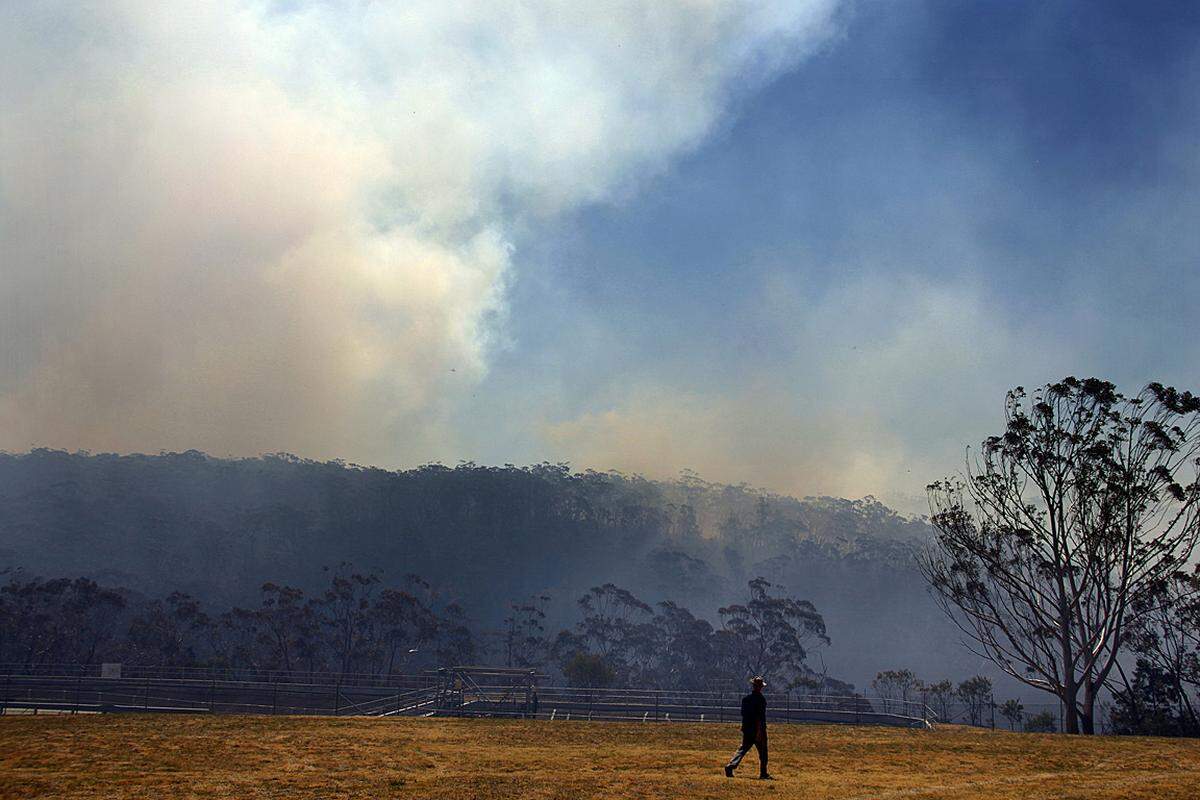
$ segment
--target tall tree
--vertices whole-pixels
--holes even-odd
[[[1200,730],[1200,716],[1192,697],[1200,688],[1200,567],[1191,573],[1178,575],[1164,586],[1161,592],[1142,599],[1139,603],[1140,614],[1132,625],[1129,637],[1132,650],[1139,654],[1139,664],[1144,667],[1141,671],[1149,675],[1152,668],[1169,683],[1180,707],[1180,715],[1189,729]],[[1134,705],[1138,694],[1135,686],[1118,664],[1126,695]]]
[[[954,717],[954,710],[957,694],[953,684],[948,678],[926,686],[926,695],[927,701],[939,721],[949,723]]]
[[[977,726],[983,724],[987,712],[992,706],[992,685],[991,680],[983,676],[975,676],[960,683],[957,688],[956,693],[957,698],[961,701],[966,711],[969,723]]]
[[[438,617],[434,641],[435,645],[435,655],[439,663],[449,665],[463,665],[472,663],[476,657],[477,647],[465,610],[457,602],[450,602]]]
[[[360,659],[372,659],[373,651],[380,644],[373,628],[375,620],[371,612],[374,592],[380,580],[377,575],[360,573],[354,570],[353,565],[343,561],[332,573],[330,586],[323,595],[320,602],[321,621],[329,630],[329,640],[337,671],[345,673],[351,671]]]
[[[128,633],[129,652],[127,657],[134,662],[159,666],[192,666],[198,662],[197,648],[202,642],[202,633],[211,622],[195,598],[180,592],[173,592],[164,600],[154,600],[145,605],[131,621]]]
[[[718,677],[714,669],[713,629],[710,623],[697,617],[687,609],[671,601],[663,601],[658,604],[660,611],[653,620],[657,640],[655,672],[659,683],[669,687],[697,690],[709,688]]]
[[[51,663],[90,663],[113,638],[119,614],[126,607],[126,599],[118,592],[104,588],[85,578],[64,578],[50,579],[26,578],[17,571],[0,590],[0,659],[30,665]]]
[[[416,576],[409,576],[409,589],[386,588],[380,593],[373,610],[379,624],[383,641],[382,655],[386,658],[382,670],[387,676],[409,666],[408,655],[416,652],[423,645],[434,640],[438,629],[438,621],[432,610],[422,601],[415,589],[428,586]]]
[[[911,670],[889,670],[878,673],[876,677],[871,684],[872,689],[884,700],[884,710],[888,709],[889,701],[899,701],[896,705],[902,709],[904,705],[915,698],[922,686],[921,682]]]
[[[319,624],[312,604],[300,589],[268,582],[261,587],[263,601],[254,616],[259,625],[261,640],[270,656],[270,663],[281,670],[290,671],[303,664],[311,668],[314,652],[318,648]]]
[[[773,593],[774,585],[762,577],[749,581],[750,596],[745,604],[737,604],[719,609],[726,634],[723,647],[731,648],[740,676],[760,675],[768,679],[779,677],[791,683],[811,671],[806,662],[810,649],[829,643],[823,618],[811,602]]]
[[[1123,735],[1184,736],[1200,736],[1200,731],[1189,708],[1185,707],[1186,697],[1178,692],[1176,681],[1167,671],[1143,658],[1138,658],[1132,677],[1124,687],[1115,691],[1110,718],[1114,734]]]
[[[998,706],[1001,715],[1008,721],[1010,730],[1017,731],[1021,728],[1025,714],[1024,707],[1018,699],[1008,699],[1002,705]]]
[[[1123,397],[1110,382],[1070,377],[1027,394],[1020,386],[1006,395],[1004,434],[987,439],[964,475],[931,484],[928,491],[936,539],[922,559],[922,569],[943,609],[967,636],[974,652],[986,656],[1012,677],[1063,700],[1066,731],[1093,733],[1095,698],[1116,663],[1130,625],[1138,617],[1142,599],[1155,594],[1193,552],[1200,529],[1197,507],[1200,491],[1196,476],[1200,398],[1154,383],[1132,398]]]
[[[653,614],[652,608],[629,591],[610,583],[594,587],[577,602],[584,616],[578,627],[579,633],[587,644],[624,678],[628,670],[629,661],[635,657],[638,650],[647,644],[643,625]]]
[[[548,595],[535,596],[523,603],[510,603],[510,612],[504,621],[503,643],[506,667],[540,667],[544,665],[549,656],[550,643],[545,634],[546,605],[550,599]]]

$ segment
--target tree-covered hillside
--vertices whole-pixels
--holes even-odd
[[[0,565],[43,576],[83,576],[154,595],[180,590],[212,603],[253,602],[265,580],[314,590],[328,579],[322,567],[348,562],[394,581],[415,573],[462,606],[478,626],[499,628],[512,603],[548,595],[547,622],[564,626],[576,616],[577,602],[591,587],[612,582],[650,602],[671,599],[716,622],[718,608],[742,597],[748,581],[760,576],[815,604],[826,620],[831,643],[821,654],[831,673],[864,686],[877,671],[900,666],[936,674],[973,674],[980,665],[958,647],[956,637],[927,596],[911,556],[929,530],[923,521],[901,517],[873,500],[791,499],[750,489],[705,483],[693,475],[668,483],[611,473],[573,473],[564,465],[484,467],[431,465],[399,472],[278,456],[236,460],[216,459],[197,452],[151,456],[90,455],[38,450],[25,454],[0,456]]]

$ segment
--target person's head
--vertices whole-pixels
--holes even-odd
[[[752,690],[757,693],[761,693],[766,684],[764,679],[760,676],[755,676],[751,681]]]

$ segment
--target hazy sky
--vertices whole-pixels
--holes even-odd
[[[803,494],[880,495],[900,503],[961,462],[965,446],[998,429],[1004,389],[1072,374],[1105,376],[1132,390],[1149,380],[1200,387],[1196,324],[1200,282],[1200,4],[1185,2],[687,2],[511,3],[110,0],[0,3],[0,447],[144,451],[197,448],[221,455],[284,451],[402,468],[433,460],[525,463],[550,459],[669,477],[688,467],[708,478]]]

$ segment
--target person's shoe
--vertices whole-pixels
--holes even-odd
[[[759,779],[762,780],[774,780],[773,776],[768,773],[764,773],[762,774],[761,774]]]
[[[726,778],[732,778],[734,774],[733,767],[729,766],[725,766],[724,770]]]

